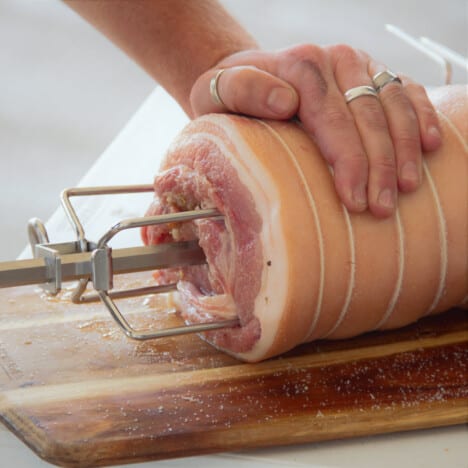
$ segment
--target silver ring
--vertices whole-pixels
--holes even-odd
[[[377,91],[378,92],[379,92],[388,84],[392,82],[397,82],[401,84],[402,82],[400,78],[394,73],[389,70],[385,70],[383,71],[378,73],[373,76],[372,80]]]
[[[216,104],[226,107],[218,92],[218,82],[220,77],[225,70],[226,69],[220,69],[212,79],[211,78],[210,85],[210,93],[213,100]]]
[[[344,98],[345,96],[346,103],[349,103],[353,100],[360,97],[365,96],[371,96],[379,98],[376,89],[371,86],[365,85],[364,86],[360,86],[352,88],[348,90],[344,93]]]

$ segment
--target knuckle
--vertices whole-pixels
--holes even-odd
[[[331,46],[330,49],[334,52],[339,55],[344,56],[351,54],[353,54],[357,51],[355,49],[347,44],[340,43]]]
[[[235,92],[232,99],[231,103],[228,108],[233,112],[237,114],[250,114],[255,111],[250,104],[256,101],[252,101],[252,98],[249,97],[249,92],[245,90],[240,90]]]
[[[379,104],[373,102],[369,102],[361,111],[361,117],[364,124],[368,129],[379,132],[387,132],[388,130],[387,121],[384,113]]]
[[[392,175],[396,174],[396,166],[394,157],[392,154],[383,152],[380,156],[375,159],[371,165],[372,169],[381,173],[388,175]]]
[[[321,98],[328,93],[328,84],[325,78],[324,72],[328,66],[327,57],[325,51],[320,47],[310,44],[302,44],[283,51],[286,55],[281,67],[280,76],[291,82],[301,84],[303,88],[312,89],[313,97]]]
[[[323,124],[332,129],[338,129],[350,124],[353,123],[353,119],[351,115],[344,109],[334,106],[330,106],[329,108],[322,110],[321,117]]]
[[[224,102],[230,110],[236,113],[243,113],[248,109],[252,108],[252,104],[258,102],[258,96],[264,87],[264,82],[258,79],[258,68],[251,66],[243,66],[237,68],[234,72],[223,75],[224,80],[219,80],[219,92]]]
[[[300,60],[314,58],[320,58],[323,54],[322,49],[318,46],[308,43],[300,44],[289,49],[290,55]]]
[[[417,138],[419,123],[417,115],[413,108],[411,106],[407,106],[407,108],[399,112],[393,111],[393,120],[398,122],[397,131],[397,136],[406,139],[413,138]]]
[[[420,139],[418,134],[414,133],[408,133],[404,132],[399,134],[396,138],[395,143],[399,150],[407,151],[412,154],[416,154],[414,153],[420,150]]]
[[[366,171],[368,166],[368,161],[367,157],[365,153],[361,151],[357,151],[359,152],[353,152],[348,155],[342,159],[346,159],[346,163],[351,167],[352,167],[357,171]]]
[[[357,49],[345,44],[339,44],[334,46],[333,51],[336,55],[338,61],[347,63],[348,64],[356,64],[361,61],[361,57]]]
[[[295,63],[299,65],[304,72],[308,72],[311,67],[318,71],[323,70],[326,66],[326,55],[324,51],[320,47],[313,45],[309,44],[305,44],[300,47],[294,55]]]
[[[407,92],[412,94],[418,97],[419,98],[423,98],[427,99],[427,95],[424,87],[418,83],[413,82],[409,82],[405,87]]]
[[[236,83],[236,87],[230,86],[230,80],[226,80],[225,86],[221,83],[221,79],[218,86],[218,92],[223,102],[227,107],[231,111],[235,113],[239,113],[239,104],[245,91],[245,87],[240,84],[241,83]]]
[[[237,113],[241,113],[244,109],[245,105],[244,104],[249,101],[249,87],[242,84],[243,83],[239,83],[234,87],[229,88],[229,93],[225,93],[223,96],[223,100],[232,112]]]
[[[359,148],[353,149],[347,154],[336,154],[333,159],[333,164],[335,169],[341,174],[348,176],[351,174],[355,174],[366,175],[368,168],[368,159],[365,153]]]
[[[403,106],[409,107],[409,101],[403,90],[402,86],[396,83],[390,83],[385,86],[382,90],[380,94],[380,98],[384,104]]]
[[[367,52],[361,49],[357,48],[356,47],[356,51],[362,59],[366,59],[364,60],[369,61],[371,60],[371,58]]]

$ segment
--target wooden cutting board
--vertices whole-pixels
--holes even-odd
[[[292,444],[462,423],[468,422],[468,315],[466,311],[453,310],[436,317],[430,317],[404,329],[382,333],[371,333],[358,338],[335,342],[318,342],[301,346],[283,356],[257,364],[244,364],[217,351],[194,335],[143,342],[129,341],[120,331],[100,304],[73,306],[64,297],[50,300],[33,288],[25,287],[0,291],[0,415],[4,423],[42,458],[63,466],[105,465],[265,446]],[[163,311],[164,298],[144,300],[137,298],[120,303],[134,326],[163,328],[181,324],[174,311]],[[151,279],[147,275],[123,279],[127,283],[143,284]]]

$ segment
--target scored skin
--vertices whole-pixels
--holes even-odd
[[[286,159],[294,157],[296,162],[295,176],[303,174],[302,182],[307,185],[309,193],[309,203],[315,207],[319,224],[315,224],[315,220],[311,220],[314,224],[314,235],[308,235],[307,243],[312,244],[317,241],[317,235],[319,230],[321,235],[322,249],[324,256],[322,260],[323,265],[317,264],[324,272],[322,290],[333,288],[336,294],[323,296],[307,307],[310,313],[315,309],[316,316],[310,325],[304,341],[307,341],[317,335],[323,336],[337,321],[343,304],[346,300],[352,268],[351,262],[342,260],[351,258],[351,246],[348,240],[349,236],[347,223],[348,213],[342,204],[334,188],[333,178],[329,168],[319,158],[311,157],[317,150],[315,144],[302,129],[300,125],[293,125],[283,122],[268,121],[264,123],[270,132],[270,137],[282,143],[287,150],[284,155]],[[305,230],[302,223],[304,217],[300,217],[299,222],[293,230]],[[326,252],[334,254],[326,256]],[[324,315],[323,310],[329,312]]]
[[[430,306],[434,298],[434,294],[420,294],[419,291],[436,291],[439,286],[441,265],[440,252],[440,244],[441,240],[438,234],[438,223],[436,207],[433,203],[425,203],[425,200],[432,200],[431,190],[424,175],[423,182],[417,192],[409,193],[400,199],[398,208],[403,230],[404,246],[403,256],[404,264],[404,272],[402,285],[397,302],[391,314],[386,323],[382,324],[381,328],[391,328],[400,327],[413,322],[420,318]],[[425,206],[423,216],[415,212],[414,206]],[[437,233],[428,237],[427,233]],[[444,144],[444,150],[448,147]],[[420,272],[425,272],[424,276]]]
[[[328,338],[345,338],[373,329],[373,325],[379,324],[380,329],[400,327],[413,322],[428,312],[439,284],[442,262],[440,250],[441,240],[439,235],[428,236],[427,232],[438,233],[439,218],[434,203],[424,203],[433,196],[426,180],[418,192],[407,194],[399,202],[399,210],[403,239],[401,288],[396,291],[396,301],[387,319],[381,323],[380,321],[394,291],[398,265],[396,217],[376,222],[368,213],[353,214],[351,218],[356,245],[356,293],[346,316],[341,325]],[[442,114],[444,138],[444,147],[427,158],[428,173],[432,178],[441,205],[447,232],[447,272],[445,280],[445,291],[438,302],[434,303],[433,313],[441,312],[456,304],[460,304],[467,295],[468,275],[467,261],[468,257],[468,218],[460,215],[460,207],[467,206],[468,194],[467,176],[468,164],[466,110],[466,87],[452,87],[450,93],[438,91],[433,99],[460,132],[457,136]],[[328,259],[336,254],[336,245],[329,243],[332,248],[326,254],[325,274],[336,280],[328,282],[336,293],[340,291],[336,274]],[[299,157],[301,149],[295,129],[291,128],[286,132],[282,132],[282,137]],[[326,302],[329,295],[324,294],[322,321],[329,312],[335,317],[334,310],[328,308]],[[308,339],[323,338],[323,327],[320,321],[314,333]],[[310,174],[311,180],[324,182],[314,167],[315,174]],[[383,251],[373,239],[386,246],[393,246],[391,251]],[[326,233],[325,242],[333,229],[324,225],[323,229]],[[370,287],[374,289],[373,296],[361,293]],[[329,223],[334,217],[329,214],[320,218]],[[343,262],[341,275],[346,276],[346,264]],[[333,199],[333,192],[323,196],[328,199]],[[310,155],[315,150],[310,146],[306,151]],[[315,199],[322,203],[323,198],[318,194]],[[424,212],[416,210],[417,206],[424,206]],[[272,127],[281,125],[273,122]]]
[[[458,86],[448,93],[446,87],[434,92],[434,101],[442,115],[440,119],[445,136],[446,148],[441,149],[426,159],[428,169],[432,175],[436,187],[444,187],[439,192],[440,203],[443,210],[446,226],[456,226],[456,229],[447,229],[447,264],[446,289],[450,294],[443,293],[440,302],[430,313],[436,313],[453,305],[455,299],[458,304],[466,297],[468,284],[468,268],[467,264],[468,254],[468,184],[467,180],[468,170],[468,128],[467,124],[468,86]],[[465,273],[460,275],[460,271]]]
[[[355,293],[340,326],[329,335],[327,331],[333,328],[343,305],[350,277],[350,248],[345,223],[345,216],[334,193],[330,174],[319,158],[309,157],[318,151],[313,142],[300,130],[286,124],[270,122],[267,124],[275,129],[294,154],[313,192],[320,220],[322,231],[327,234],[323,236],[325,256],[324,271],[325,279],[324,290],[329,294],[324,294],[322,308],[317,325],[310,333],[305,341],[326,336],[332,338],[342,338],[355,335],[368,330],[378,323],[386,311],[394,290],[393,285],[396,281],[398,272],[398,257],[381,248],[381,245],[397,245],[397,229],[394,218],[377,221],[368,213],[356,214],[351,217],[351,235],[360,242],[355,242],[355,260],[356,268],[353,289]],[[372,284],[373,294],[364,296],[365,300],[361,300],[362,295],[361,291],[365,291]],[[387,281],[375,282],[375,278],[385,277]],[[434,288],[437,284],[438,275],[434,274]],[[419,317],[423,310],[419,307],[418,311]],[[379,239],[378,243],[371,240]],[[434,241],[432,248],[437,245]]]
[[[299,164],[299,171],[303,173],[313,194],[324,244],[324,258],[323,271],[325,279],[324,286],[323,302],[320,309],[314,312],[319,315],[317,325],[310,329],[305,341],[323,337],[333,328],[332,316],[336,322],[344,304],[350,278],[351,259],[349,234],[346,229],[346,216],[334,193],[332,176],[325,163],[317,156],[317,147],[303,132],[287,126],[272,122],[268,123],[274,128],[290,149]],[[355,256],[354,263],[355,268],[353,293],[352,300],[342,323],[329,337],[338,338],[359,334],[378,322],[392,293],[389,282],[380,282],[374,285],[375,294],[367,298],[367,307],[363,307],[355,293],[366,289],[375,277],[386,275],[393,280],[397,273],[397,263],[394,256],[390,256],[376,243],[371,239],[378,239],[386,245],[395,244],[396,232],[393,218],[377,220],[368,212],[350,216],[352,242],[354,243]],[[328,205],[332,200],[336,201],[331,210]],[[295,229],[301,229],[300,222]],[[302,217],[308,216],[306,211]],[[361,238],[361,242],[353,241]]]
[[[319,168],[323,161],[312,142],[307,138],[303,139],[302,133],[295,124],[250,121],[239,117],[209,117],[201,119],[205,122],[211,119],[212,127],[236,127],[229,132],[228,140],[242,139],[245,145],[255,148],[255,157],[265,166],[265,180],[276,170],[276,183],[281,186],[281,225],[276,228],[275,236],[285,237],[288,263],[281,265],[288,273],[283,273],[284,288],[287,292],[281,315],[274,315],[269,323],[264,311],[258,315],[263,331],[262,336],[251,351],[238,352],[226,349],[232,354],[244,360],[255,361],[280,353],[304,341],[325,336],[338,315],[336,296],[343,300],[347,282],[343,280],[349,270],[349,251],[342,249],[343,263],[334,258],[338,248],[349,245],[345,240],[346,231],[337,220],[345,218],[337,203],[333,202],[335,195],[330,172]],[[393,311],[381,328],[399,327],[418,319],[427,312],[440,279],[441,257],[433,253],[440,251],[439,220],[433,203],[426,203],[433,196],[426,181],[420,190],[401,198],[399,208],[404,237],[404,259],[403,281]],[[342,338],[371,330],[382,318],[394,290],[398,264],[396,260],[397,234],[395,218],[378,221],[366,213],[351,216],[354,235],[361,246],[356,249],[358,266],[356,270],[356,284],[350,308],[344,320],[328,338]],[[448,248],[447,281],[445,291],[433,312],[439,312],[462,301],[467,294],[467,249],[465,236],[468,231],[466,216],[460,220],[460,204],[468,198],[466,178],[468,170],[468,154],[460,138],[447,123],[443,121],[445,145],[426,163],[437,189],[447,224]],[[318,264],[317,232],[299,180],[292,164],[282,164],[289,158],[281,144],[272,137],[271,129],[279,134],[296,155],[313,191],[322,228],[326,231],[338,226],[341,234],[332,240],[330,235],[324,235],[325,269],[323,309],[313,333],[307,334],[315,316],[317,300],[317,268]],[[451,93],[452,106],[447,104],[446,95],[441,106],[457,129],[463,128],[464,114],[455,104],[464,91],[457,89]],[[374,304],[370,308],[367,291],[374,282]],[[379,253],[379,244],[384,240],[387,251]],[[263,265],[263,274],[274,270]],[[336,270],[342,268],[341,278],[336,276]],[[210,341],[216,337],[214,333],[206,336]],[[361,272],[366,270],[368,275],[364,281]],[[309,235],[296,236],[299,230]],[[371,246],[374,239],[378,239],[377,246]],[[364,256],[374,248],[374,254]],[[317,168],[312,161],[320,161]],[[373,263],[379,263],[377,272]],[[267,343],[261,343],[267,334]],[[277,291],[273,288],[272,299]],[[273,254],[279,256],[278,248]],[[225,335],[230,331],[218,332]]]

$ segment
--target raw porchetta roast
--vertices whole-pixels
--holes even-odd
[[[442,149],[424,158],[422,187],[414,193],[400,195],[397,214],[381,221],[368,213],[350,215],[338,199],[330,169],[313,142],[297,123],[264,121],[231,115],[207,115],[189,123],[169,149],[155,182],[155,199],[147,214],[155,214],[216,207],[225,218],[200,220],[177,225],[148,227],[143,230],[144,241],[149,244],[198,238],[207,258],[207,265],[161,272],[159,282],[178,280],[178,300],[184,320],[191,323],[240,318],[240,326],[205,333],[204,338],[218,348],[246,361],[258,361],[286,351],[301,343],[321,338],[346,338],[371,330],[401,327],[427,315],[437,313],[468,301],[468,169],[466,88],[441,88],[432,95],[439,112],[444,140]]]

